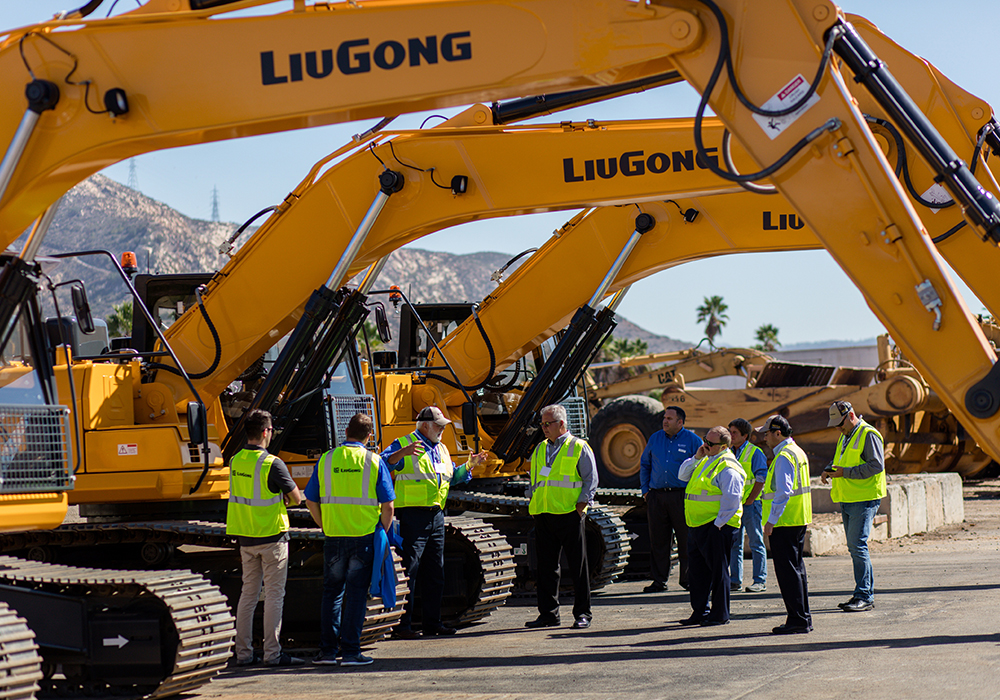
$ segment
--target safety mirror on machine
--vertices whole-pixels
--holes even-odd
[[[389,343],[392,339],[392,334],[384,307],[380,306],[375,306],[375,319],[377,331],[381,341],[384,343]]]
[[[471,402],[462,403],[462,415],[463,431],[465,435],[475,435],[477,432],[477,423],[478,421],[475,404]]]
[[[82,284],[74,284],[71,288],[72,301],[76,318],[80,331],[85,334],[93,334],[96,330],[96,326],[91,311],[85,289]]]
[[[194,444],[203,444],[207,438],[207,418],[204,405],[198,402],[188,402],[186,411],[189,436],[189,443]]]

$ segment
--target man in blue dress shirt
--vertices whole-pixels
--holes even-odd
[[[642,494],[646,502],[651,551],[651,583],[643,589],[646,593],[666,591],[666,582],[671,570],[671,543],[676,532],[680,567],[679,584],[683,589],[688,590],[688,559],[687,530],[684,511],[685,482],[678,478],[679,466],[696,453],[703,442],[696,434],[684,427],[686,413],[681,407],[671,406],[665,409],[661,430],[650,437],[640,460],[640,483]]]

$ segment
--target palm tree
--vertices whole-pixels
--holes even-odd
[[[105,318],[110,337],[123,337],[131,335],[131,331],[133,312],[132,300],[128,300],[119,304],[112,304],[113,313]]]
[[[771,324],[762,324],[755,332],[755,339],[759,342],[754,348],[766,352],[772,352],[781,344],[778,340],[779,329]]]
[[[704,303],[697,308],[697,322],[706,322],[705,332],[710,344],[714,346],[714,338],[721,333],[722,329],[728,320],[728,315],[725,313],[728,309],[721,296],[704,297]]]

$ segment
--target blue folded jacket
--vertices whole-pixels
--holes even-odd
[[[370,590],[372,596],[381,598],[385,610],[394,608],[396,604],[396,590],[397,582],[392,547],[402,547],[402,542],[398,532],[398,523],[394,522],[388,535],[382,525],[376,525],[375,536],[375,543],[374,562]]]

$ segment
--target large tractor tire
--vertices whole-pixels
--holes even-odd
[[[662,428],[664,409],[662,403],[649,397],[638,395],[629,395],[617,399],[604,406],[591,421],[590,442],[595,454],[601,487],[613,488],[639,488],[639,476],[640,458],[650,436]]]

